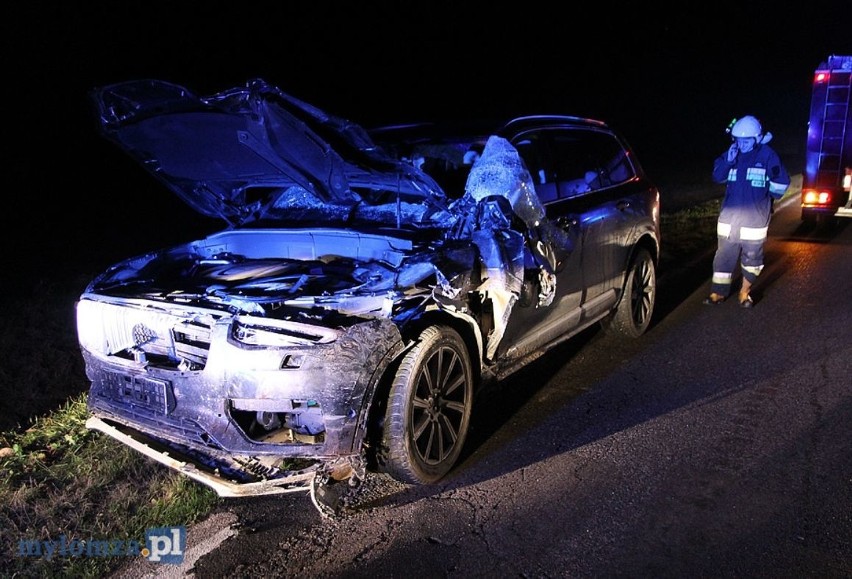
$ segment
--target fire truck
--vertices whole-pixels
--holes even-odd
[[[840,217],[852,217],[852,135],[852,109],[850,105],[852,70],[852,56],[840,56],[832,55],[815,70],[807,136],[805,167],[803,176],[801,218],[804,222],[832,221]]]

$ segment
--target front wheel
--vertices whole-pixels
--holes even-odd
[[[615,311],[603,321],[603,327],[608,332],[634,338],[641,336],[647,329],[650,323],[655,303],[656,293],[656,273],[654,261],[649,251],[640,247],[632,260],[625,284],[624,293]]]
[[[423,331],[417,342],[401,361],[391,386],[382,435],[382,447],[384,451],[383,469],[396,479],[406,483],[429,484],[440,480],[452,467],[459,457],[468,432],[473,395],[473,374],[469,355],[463,340],[455,330],[444,326],[433,326]]]

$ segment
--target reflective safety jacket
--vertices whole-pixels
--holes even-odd
[[[767,237],[768,226],[772,210],[772,200],[781,198],[791,183],[790,177],[776,152],[766,144],[758,144],[748,153],[739,152],[733,163],[728,161],[725,152],[714,161],[712,177],[715,183],[727,183],[726,191],[717,225],[718,234],[733,241],[744,240],[763,240]]]

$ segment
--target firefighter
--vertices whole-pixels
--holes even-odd
[[[742,279],[738,297],[740,306],[750,308],[755,304],[749,292],[764,267],[763,246],[767,236],[773,201],[782,197],[789,186],[791,180],[777,153],[766,144],[773,138],[771,133],[764,134],[761,124],[754,116],[745,116],[729,124],[728,130],[733,141],[728,150],[715,159],[712,174],[715,183],[726,183],[726,190],[717,224],[718,247],[714,256],[711,293],[702,303],[710,305],[721,304],[729,297],[734,273],[739,260]]]

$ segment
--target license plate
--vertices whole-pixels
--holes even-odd
[[[141,376],[112,375],[111,378],[113,394],[123,403],[147,408],[159,414],[167,415],[173,411],[175,406],[174,395],[170,383],[167,381]]]

